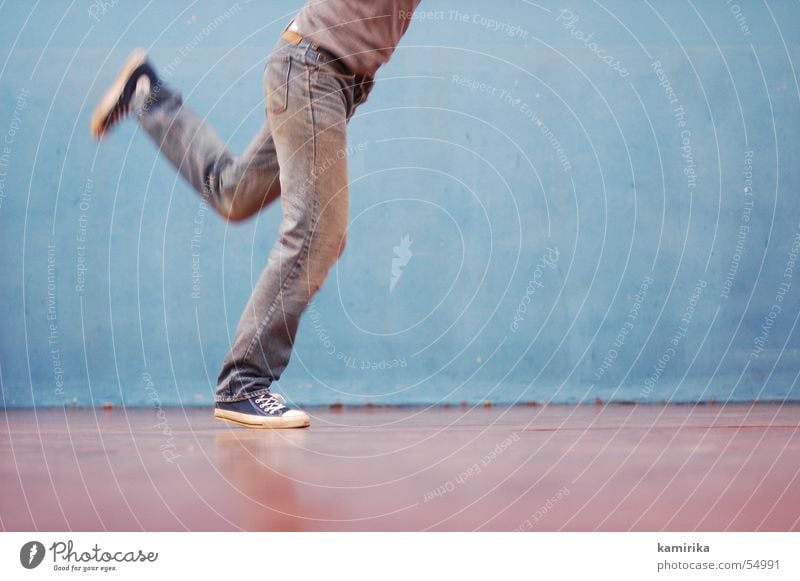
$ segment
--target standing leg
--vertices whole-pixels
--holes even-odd
[[[217,402],[228,402],[251,398],[268,392],[272,382],[278,379],[288,364],[301,315],[343,250],[348,222],[348,185],[346,159],[346,123],[352,109],[352,80],[326,63],[326,57],[304,41],[296,45],[281,40],[268,60],[265,78],[267,109],[279,165],[283,218],[278,239],[240,320],[232,349],[226,358],[218,381]]]

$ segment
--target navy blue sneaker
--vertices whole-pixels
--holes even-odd
[[[114,82],[99,101],[92,115],[90,126],[91,134],[98,139],[132,111],[132,101],[137,94],[142,94],[141,99],[145,102],[152,95],[152,91],[160,82],[154,70],[147,60],[147,55],[145,49],[136,49],[127,58]]]
[[[232,402],[216,402],[214,416],[218,419],[253,428],[298,428],[310,426],[310,418],[303,410],[289,409],[285,404],[284,398],[280,394],[267,393],[253,398]]]

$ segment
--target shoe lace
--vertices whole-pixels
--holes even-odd
[[[279,394],[267,393],[256,397],[254,401],[261,409],[268,413],[279,411],[285,407],[285,399]]]

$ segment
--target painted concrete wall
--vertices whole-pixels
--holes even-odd
[[[627,400],[797,400],[800,224],[800,90],[798,83],[800,6],[792,2],[487,2],[424,1],[393,61],[380,72],[378,86],[350,124],[351,219],[348,249],[301,325],[295,357],[279,388],[301,404]],[[239,315],[277,234],[279,207],[241,225],[227,224],[204,207],[132,122],[98,146],[87,135],[90,110],[130,49],[145,45],[166,77],[238,152],[263,122],[262,70],[266,55],[299,2],[105,2],[43,0],[35,3],[5,2],[0,9],[0,235],[3,241],[0,352],[3,405],[207,404]]]

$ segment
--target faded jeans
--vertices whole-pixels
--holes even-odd
[[[303,40],[295,45],[281,39],[270,54],[265,67],[266,122],[261,130],[239,158],[231,155],[213,129],[183,104],[179,96],[160,84],[153,101],[139,110],[141,126],[197,192],[222,216],[232,222],[248,218],[280,196],[283,216],[279,236],[239,321],[230,352],[226,356],[217,382],[216,401],[236,401],[265,394],[287,367],[301,315],[344,249],[348,220],[348,188],[346,150],[346,124],[363,97],[356,78],[338,66],[333,56]]]

